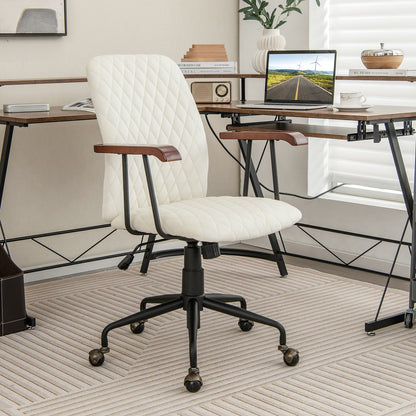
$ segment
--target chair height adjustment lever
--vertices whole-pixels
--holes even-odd
[[[202,255],[204,259],[210,259],[215,258],[220,256],[220,249],[218,243],[213,243],[203,242],[201,247]]]

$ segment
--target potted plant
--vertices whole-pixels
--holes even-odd
[[[289,16],[293,11],[302,15],[302,10],[299,8],[300,4],[307,0],[288,0],[284,3],[280,4],[269,12],[268,10],[269,2],[262,0],[243,0],[248,6],[239,9],[239,12],[244,14],[244,20],[256,20],[266,29],[276,29],[286,23]],[[317,5],[320,6],[320,0],[315,0]]]
[[[252,63],[253,67],[258,73],[266,73],[266,63],[268,50],[273,50],[284,49],[286,44],[286,40],[280,33],[280,27],[286,23],[288,18],[292,12],[302,14],[302,10],[299,8],[300,4],[307,0],[286,0],[274,8],[270,10],[268,1],[262,0],[242,0],[248,5],[238,10],[244,15],[243,20],[251,20],[258,21],[263,28],[263,35],[257,42],[258,52],[253,56]],[[320,0],[315,0],[316,4],[320,7]]]

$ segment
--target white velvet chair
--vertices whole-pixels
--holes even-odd
[[[143,332],[145,320],[181,308],[187,311],[187,324],[189,335],[190,367],[184,383],[188,391],[195,392],[203,385],[197,365],[197,333],[202,309],[207,308],[238,317],[240,329],[248,332],[255,321],[277,328],[279,332],[279,348],[287,365],[297,365],[299,352],[287,346],[284,327],[278,322],[248,311],[243,297],[236,295],[205,294],[201,252],[202,244],[216,248],[219,242],[246,240],[272,234],[295,224],[301,217],[299,210],[284,202],[267,198],[219,196],[207,197],[208,154],[205,134],[199,113],[187,83],[177,65],[167,57],[155,55],[110,55],[93,58],[88,65],[88,79],[102,137],[103,144],[95,146],[95,152],[106,153],[103,199],[103,217],[116,228],[125,229],[134,234],[157,234],[165,238],[185,241],[181,294],[154,295],[142,300],[140,311],[106,326],[102,333],[101,348],[90,351],[89,360],[94,367],[104,363],[104,354],[108,352],[108,331],[129,324],[134,333]],[[241,307],[233,306],[229,302],[238,302]],[[150,302],[159,305],[147,307]]]

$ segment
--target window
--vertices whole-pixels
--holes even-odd
[[[404,59],[400,67],[406,69],[416,69],[416,0],[398,0],[394,2],[383,0],[324,0],[320,8],[310,8],[310,48],[329,48],[338,50],[337,75],[347,75],[350,68],[363,68],[360,57],[361,51],[365,49],[380,49],[380,42],[384,43],[386,49],[401,49],[404,53]],[[344,194],[374,199],[371,203],[376,199],[384,201],[403,201],[388,142],[384,140],[378,144],[368,142],[346,143],[333,140],[310,139],[309,164],[309,194],[316,194],[340,183],[350,184],[334,190],[331,198],[352,200]],[[339,101],[339,91],[361,91],[366,95],[368,104],[416,106],[416,84],[407,82],[387,81],[382,82],[368,81],[346,81],[338,80],[335,93],[335,102]],[[410,181],[413,182],[414,152],[414,136],[400,138],[400,144]]]

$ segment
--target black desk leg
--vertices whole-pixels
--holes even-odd
[[[269,144],[270,148],[271,168],[272,172],[273,184],[274,198],[277,200],[281,199],[280,198],[278,181],[276,157],[275,145],[275,141],[270,139]]]
[[[244,160],[245,168],[243,195],[247,197],[248,191],[248,180],[249,178],[256,197],[263,197],[263,193],[261,189],[257,174],[253,164],[251,155],[252,147],[252,141],[248,139],[247,144],[244,140],[239,140],[240,149]],[[268,235],[268,236],[274,255],[274,259],[278,266],[279,271],[282,277],[287,276],[287,271],[281,249],[280,249],[277,237],[275,233]],[[273,182],[277,187],[277,172],[273,172]],[[278,190],[275,189],[275,199],[279,199]],[[276,168],[275,159],[274,159],[274,163],[272,159],[272,167]],[[277,193],[277,198],[276,197],[276,191]],[[275,154],[272,155],[275,157]]]
[[[0,161],[0,208],[1,206],[3,194],[6,176],[11,146],[14,127],[14,125],[6,124],[3,143],[2,151]]]
[[[385,124],[390,146],[395,166],[407,211],[411,224],[413,224],[413,198],[412,193],[403,160],[402,155],[397,136],[393,122],[389,122]]]
[[[252,171],[251,173],[252,167],[252,142],[251,140],[246,143],[246,145],[245,168],[243,186],[243,195],[246,196],[248,195],[249,183],[250,178],[251,180]],[[260,188],[259,188],[258,192],[261,192]]]
[[[251,143],[253,141],[247,141],[248,143],[244,140],[238,140],[245,167],[245,173],[244,182],[248,181],[249,178],[253,188],[254,193],[256,197],[263,197],[263,195],[257,175],[256,171],[252,162],[251,151],[252,148]],[[246,194],[243,188],[243,195],[247,197],[248,189]]]
[[[244,102],[246,100],[245,95],[245,79],[243,76],[241,79],[241,101]]]
[[[415,210],[415,202],[411,190],[403,159],[394,125],[392,121],[385,123],[386,129],[395,166],[402,192],[406,208],[412,229],[412,246],[411,255],[410,276],[409,299],[409,307],[405,312],[372,321],[365,323],[365,331],[369,332],[395,324],[404,322],[406,327],[412,328],[415,315],[414,305],[416,301],[416,285],[415,276],[416,254],[415,250],[416,246],[416,240],[415,219],[413,214]],[[416,168],[416,159],[415,166]]]

